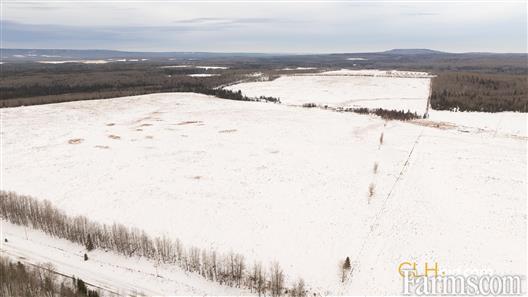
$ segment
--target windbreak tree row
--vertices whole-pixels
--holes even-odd
[[[285,276],[278,263],[271,263],[267,270],[260,262],[249,265],[245,262],[244,256],[235,252],[225,253],[220,253],[214,250],[207,250],[194,247],[185,247],[179,240],[165,237],[151,237],[145,231],[135,228],[129,228],[121,224],[106,225],[89,220],[83,216],[70,217],[60,210],[56,208],[47,200],[41,201],[28,196],[23,196],[12,192],[0,191],[0,214],[1,218],[18,225],[25,226],[40,230],[52,236],[66,239],[85,246],[89,250],[96,249],[111,250],[128,257],[135,256],[143,257],[159,262],[176,265],[189,272],[196,273],[209,280],[220,284],[232,287],[246,289],[256,293],[277,296],[286,295],[299,297],[308,294],[302,279],[288,288],[285,284]]]

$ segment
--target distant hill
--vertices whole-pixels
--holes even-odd
[[[16,61],[32,61],[45,60],[50,61],[57,60],[80,59],[128,59],[132,58],[161,59],[206,59],[232,57],[252,57],[257,58],[261,57],[274,56],[270,54],[256,53],[226,53],[204,52],[134,52],[111,50],[85,50],[63,49],[1,49],[1,57],[3,61],[7,60]]]
[[[385,54],[405,55],[416,55],[435,54],[449,54],[446,52],[439,51],[428,49],[392,49],[382,52]]]

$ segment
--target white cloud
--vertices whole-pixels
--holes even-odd
[[[99,33],[103,41],[100,47],[115,48],[120,44],[126,48],[160,50],[321,52],[382,50],[393,47],[432,47],[443,50],[468,51],[526,51],[526,2],[520,2],[455,2],[393,3],[382,2],[328,3],[286,2],[264,3],[260,2],[228,3],[154,2],[117,2],[105,3],[93,2],[57,3],[37,2],[8,2],[4,4],[2,19],[21,24],[56,25],[67,31],[87,32],[91,38],[96,38]],[[111,36],[120,40],[119,44],[110,42]],[[74,47],[74,43],[61,45],[65,47]],[[15,46],[15,41],[6,43]],[[83,36],[77,36],[82,42]]]

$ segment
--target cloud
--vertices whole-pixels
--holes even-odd
[[[205,18],[196,18],[180,20],[174,21],[175,24],[196,24],[200,25],[217,24],[255,24],[270,23],[283,22],[284,20],[269,18],[224,18],[209,17]]]
[[[403,13],[400,15],[407,16],[436,16],[440,15],[440,13],[426,12],[416,12],[412,13]]]
[[[363,3],[255,3],[251,4],[227,3],[144,3],[124,3],[59,4],[61,9],[30,9],[15,9],[9,2],[3,16],[9,21],[2,21],[4,47],[61,48],[100,48],[130,50],[182,51],[279,52],[339,52],[378,51],[393,48],[430,48],[449,51],[499,51],[526,52],[526,5],[489,3],[445,5],[440,3],[376,3],[367,5]],[[34,3],[35,7],[52,5]]]

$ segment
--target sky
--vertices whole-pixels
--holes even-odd
[[[362,1],[232,0],[226,1],[204,0],[195,1],[161,0],[149,1],[125,0],[62,0],[40,1],[1,0],[1,48],[12,48],[109,49],[135,51],[255,52],[264,53],[329,53],[381,51],[396,48],[425,48],[453,52],[527,52],[527,1],[454,1],[450,0],[402,1]]]

